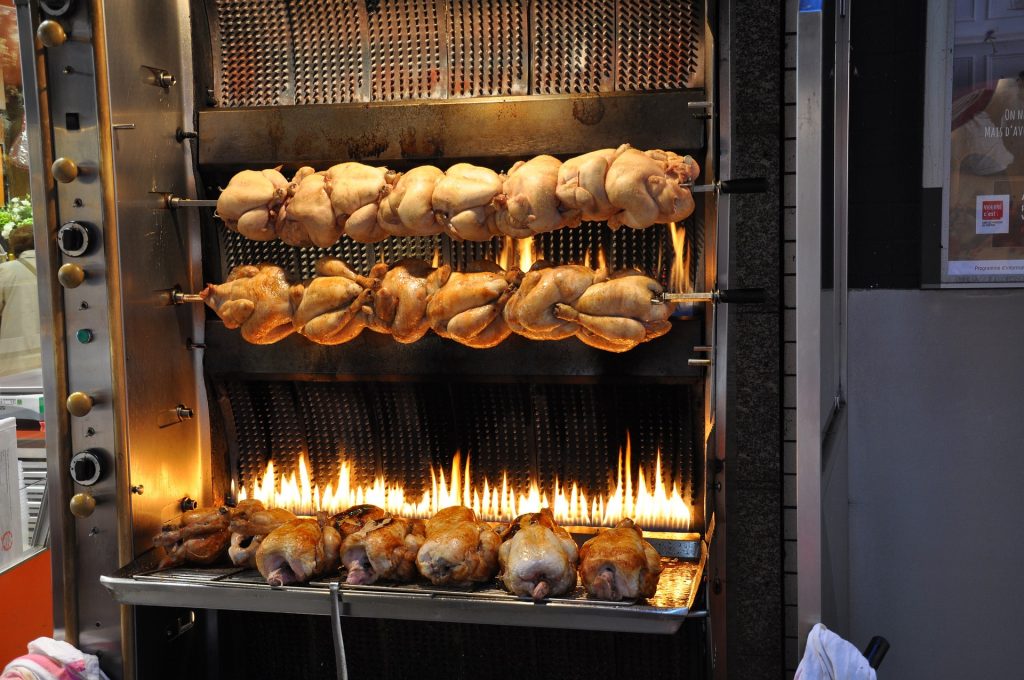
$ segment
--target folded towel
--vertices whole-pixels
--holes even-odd
[[[7,665],[0,676],[0,680],[110,680],[100,668],[97,656],[84,653],[68,643],[50,638],[42,637],[28,643],[28,654],[14,660]]]
[[[804,655],[796,671],[794,680],[876,680],[876,672],[857,648],[819,623],[809,633]]]

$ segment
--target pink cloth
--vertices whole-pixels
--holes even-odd
[[[84,653],[67,643],[47,638],[38,638],[28,644],[28,654],[14,660],[6,666],[0,680],[109,680],[99,667],[98,657]]]

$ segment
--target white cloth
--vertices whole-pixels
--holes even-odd
[[[22,253],[17,260],[0,263],[0,376],[23,372],[40,366],[40,324],[38,300],[38,281],[35,273],[36,259],[34,249]]]
[[[28,655],[12,660],[3,671],[2,678],[31,678],[35,680],[109,680],[108,676],[100,669],[98,658],[94,655],[84,653],[68,643],[41,636],[28,644]]]
[[[827,629],[823,624],[819,623],[809,633],[804,655],[796,671],[794,680],[876,680],[876,674],[860,651],[850,643]]]

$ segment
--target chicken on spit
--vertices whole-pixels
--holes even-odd
[[[562,207],[556,192],[561,162],[552,156],[542,155],[527,161],[519,161],[511,169],[503,185],[503,192],[494,199],[499,209],[495,217],[496,228],[502,233],[515,238],[525,238],[540,233],[549,232],[572,223],[579,225],[579,211]]]
[[[417,167],[402,175],[388,195],[380,201],[378,219],[381,229],[393,236],[427,236],[439,233],[441,227],[436,220],[432,203],[435,186],[445,173],[438,168],[430,165]]]
[[[552,266],[538,262],[524,278],[521,285],[509,299],[504,312],[505,319],[511,329],[516,333],[535,340],[558,340],[570,337],[580,328],[575,321],[558,318],[554,313],[557,304],[573,305],[594,282],[594,271],[586,267],[575,265]]]
[[[342,564],[347,570],[346,582],[352,584],[369,585],[381,579],[408,582],[414,579],[417,574],[416,557],[425,540],[425,526],[423,520],[402,518],[389,516],[369,521],[359,530],[345,538],[340,551]]]
[[[216,213],[229,229],[239,232],[248,239],[260,241],[272,240],[278,237],[277,228],[281,208],[287,199],[289,183],[279,171],[280,168],[259,171],[247,170],[238,173],[232,177],[228,185],[221,193],[217,201]]]
[[[453,237],[461,240],[485,241],[498,234],[494,221],[495,207],[494,200],[502,190],[502,178],[492,170],[463,162],[450,167],[436,182],[432,198],[432,206],[439,224]]]
[[[244,339],[255,344],[267,344],[277,342],[293,332],[290,286],[285,273],[281,268],[273,265],[245,266],[234,267],[224,284],[206,286],[201,294],[207,305],[213,309],[229,329],[240,328]]]
[[[663,335],[671,329],[670,317],[675,305],[671,303],[652,304],[651,300],[663,292],[662,285],[636,270],[622,270],[608,276],[606,271],[600,269],[595,283],[587,288],[573,303],[555,303],[553,315],[557,318],[580,326],[576,336],[587,344],[607,351],[622,352],[633,348],[638,344]]]
[[[679,221],[691,215],[695,206],[691,192],[684,184],[690,180],[688,173],[690,166],[674,159],[679,157],[674,154],[670,157],[664,152],[645,153],[624,145],[618,149],[606,175],[605,186],[610,203],[621,210],[608,218],[608,225],[613,229],[623,225],[635,228],[646,228],[652,224]]]
[[[486,582],[494,577],[498,564],[498,551],[502,540],[490,525],[477,519],[473,509],[461,506],[454,506],[441,510],[426,522],[426,539],[417,555],[417,565],[421,574],[435,585],[471,586],[475,583]]]
[[[226,554],[230,538],[229,524],[230,514],[227,508],[208,507],[195,509],[184,513],[174,520],[163,525],[160,532],[153,540],[155,545],[164,548],[166,555],[159,564],[160,569],[186,564],[207,565],[220,561]]]
[[[582,545],[579,552],[580,561],[579,572],[583,584],[590,595],[598,599],[616,601],[654,597],[662,568],[658,553],[642,536],[642,531],[629,519],[622,519],[615,528],[602,530]]]
[[[568,160],[559,168],[556,189],[556,195],[561,205],[570,215],[574,214],[579,215],[577,219],[601,221],[607,220],[620,210],[609,201],[605,183],[608,169],[616,156],[618,149],[601,149]],[[568,226],[575,226],[571,220]]]
[[[338,533],[325,517],[317,518],[299,518],[287,522],[270,532],[261,542],[256,553],[256,567],[271,586],[277,587],[306,581],[328,573],[337,567],[341,540]]]
[[[234,565],[252,568],[256,568],[255,556],[260,544],[265,537],[284,523],[296,519],[294,514],[282,508],[266,508],[263,503],[255,499],[240,501],[236,507],[231,509],[229,529],[231,533],[230,546],[227,553]]]
[[[556,524],[550,508],[544,508],[538,513],[532,513],[520,516],[504,534],[504,541],[499,549],[500,579],[509,591],[517,595],[538,600],[551,596],[564,595],[575,587],[577,580],[578,549],[574,540],[564,528]]]
[[[326,181],[335,218],[342,227],[344,232],[357,242],[368,243],[380,241],[389,235],[378,222],[378,213],[381,199],[388,195],[398,178],[397,174],[383,167],[372,167],[360,163],[348,162],[333,166],[326,171]]]
[[[316,263],[315,269],[319,276],[306,283],[293,286],[291,290],[291,304],[294,309],[293,324],[296,331],[319,344],[332,345],[347,342],[358,336],[373,318],[373,310],[370,305],[374,292],[380,285],[379,279],[354,274],[342,261],[333,258],[323,258]]]
[[[491,348],[504,340],[512,333],[503,315],[503,309],[511,293],[510,284],[517,277],[514,272],[505,272],[493,263],[482,261],[471,264],[467,272],[452,272],[443,286],[430,299],[427,305],[427,316],[431,327],[437,334],[475,348]]]
[[[293,180],[281,230],[283,240],[290,245],[328,247],[337,242],[343,231],[334,214],[325,174],[313,172],[312,168],[306,167],[300,169]]]
[[[426,313],[429,301],[447,282],[451,274],[451,266],[445,265],[436,269],[423,260],[409,258],[399,262],[387,270],[381,280],[380,289],[374,296],[372,327],[376,331],[390,334],[399,343],[411,343],[421,339],[431,326]]]

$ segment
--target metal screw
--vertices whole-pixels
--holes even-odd
[[[88,428],[87,428],[85,432],[85,436],[90,437],[94,436],[96,432],[94,428],[90,427]]]
[[[140,485],[132,485],[130,489],[131,493],[138,495],[143,495],[144,491],[144,485],[138,484]]]
[[[68,65],[63,68],[62,71],[65,75],[69,75],[73,73],[74,73],[74,69],[72,66]]]
[[[182,420],[188,419],[192,418],[194,414],[192,409],[179,404],[175,409],[177,417]]]
[[[90,530],[88,534],[91,537],[96,535],[100,532],[98,528],[94,526]]]
[[[79,310],[85,310],[89,309],[89,304],[85,301],[81,301],[80,305],[79,306]]]
[[[157,84],[161,87],[168,88],[176,84],[176,78],[168,71],[160,70],[157,75]]]
[[[198,506],[198,502],[191,498],[187,496],[180,501],[180,507],[183,512],[187,512],[196,509]]]
[[[190,350],[202,349],[206,349],[207,345],[204,343],[198,343],[194,342],[191,338],[188,338],[186,344],[187,349]]]
[[[198,138],[198,134],[193,131],[185,131],[179,127],[176,131],[175,138],[179,143],[183,142],[186,139],[194,139]]]
[[[82,207],[84,204],[82,199],[78,198],[75,198],[73,202],[73,207]]]

